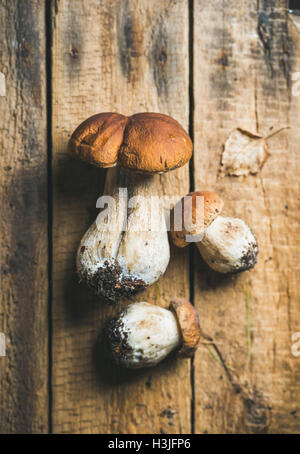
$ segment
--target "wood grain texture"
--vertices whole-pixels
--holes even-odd
[[[101,0],[75,1],[60,0],[53,2],[52,12],[53,42],[52,68],[53,78],[53,171],[54,175],[53,338],[53,406],[52,411],[53,431],[57,433],[188,433],[191,429],[190,408],[191,404],[190,359],[178,361],[173,358],[152,370],[125,374],[109,368],[101,356],[98,338],[107,318],[116,313],[128,300],[112,308],[92,295],[86,287],[78,284],[75,272],[75,254],[81,237],[96,217],[96,199],[102,194],[105,172],[72,160],[67,155],[67,142],[74,128],[89,115],[104,111],[117,111],[124,114],[146,111],[154,111],[169,114],[188,127],[189,102],[188,93],[188,2],[163,0],[125,0],[119,1]],[[164,278],[150,289],[134,298],[166,306],[173,295],[189,297],[188,253],[172,249],[172,260]],[[184,194],[189,190],[188,166],[159,177],[160,190],[165,194]]]
[[[0,2],[0,70],[5,76],[6,96],[0,96],[0,204],[1,208],[0,227],[1,234],[0,253],[1,266],[0,277],[0,331],[6,335],[6,357],[0,357],[0,433],[39,433],[48,432],[48,280],[47,269],[48,257],[47,234],[47,153],[46,132],[45,13],[43,2],[32,0],[13,2],[4,0]]]
[[[260,248],[259,262],[254,270],[233,276],[221,276],[208,270],[195,250],[195,302],[200,314],[203,331],[212,338],[212,343],[201,346],[195,359],[195,428],[197,433],[209,432],[224,433],[294,433],[300,430],[300,360],[292,355],[292,334],[300,330],[300,311],[299,292],[300,288],[299,185],[299,118],[300,96],[293,96],[292,76],[299,70],[300,33],[288,17],[285,1],[210,1],[194,0],[194,54],[195,108],[194,123],[196,152],[194,157],[196,189],[214,189],[225,199],[225,214],[243,218],[253,229],[257,236]],[[217,179],[222,147],[232,129],[239,127],[266,135],[287,124],[292,129],[282,132],[269,141],[271,155],[260,173],[243,177],[229,177]],[[249,292],[248,304],[251,314],[251,323],[247,323],[247,284]],[[251,335],[251,352],[247,340],[249,331]]]

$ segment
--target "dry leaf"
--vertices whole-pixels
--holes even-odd
[[[252,133],[246,130],[239,128],[232,131],[224,144],[219,173],[219,177],[224,177],[225,175],[234,176],[244,176],[250,174],[257,174],[262,168],[267,159],[270,155],[268,148],[267,140],[287,127],[284,127],[266,137]]]

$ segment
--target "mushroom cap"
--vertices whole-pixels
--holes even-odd
[[[200,327],[198,314],[196,310],[192,304],[188,301],[180,298],[176,298],[171,301],[170,308],[176,315],[181,331],[182,340],[182,344],[181,348],[179,352],[182,356],[192,356],[198,345],[200,338]]]
[[[169,353],[180,345],[181,339],[181,335],[175,315],[170,310],[145,302],[139,302],[128,305],[116,318],[111,320],[107,327],[107,338],[109,347],[114,361],[120,365],[129,368],[137,368],[150,367],[154,366],[165,358]]]
[[[258,246],[256,237],[248,225],[242,219],[219,216],[206,230],[202,242],[196,244],[202,257],[207,264],[214,270],[221,273],[235,273],[247,270],[253,268],[257,262],[258,254]]]
[[[100,113],[89,118],[79,125],[72,135],[69,142],[69,151],[72,156],[99,167],[111,167],[119,165],[125,168],[145,173],[161,173],[181,167],[192,157],[192,143],[190,137],[178,122],[165,114],[146,112],[148,113],[139,113],[128,117],[117,113]]]
[[[222,211],[224,203],[222,199],[215,193],[211,191],[197,191],[189,194],[180,200],[171,211],[170,216],[170,232],[172,240],[177,247],[184,247],[191,243],[186,242],[186,235],[196,236],[194,235],[203,235],[205,230],[216,218]],[[176,230],[176,221],[175,216],[181,216],[179,223],[180,230]],[[203,203],[197,203],[197,197],[203,197]]]
[[[71,155],[96,166],[101,167],[114,167],[117,163],[119,150],[122,143],[125,128],[127,121],[127,117],[117,113],[109,113],[111,112],[93,115],[80,124],[73,133],[69,142],[69,151]]]

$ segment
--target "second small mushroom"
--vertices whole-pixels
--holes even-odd
[[[115,363],[127,368],[142,368],[155,366],[173,351],[177,349],[182,356],[190,356],[194,353],[200,338],[200,329],[198,315],[191,303],[182,299],[174,299],[171,303],[169,310],[161,307],[144,302],[133,303],[128,306],[115,318],[111,320],[106,329],[106,337],[111,356]]]
[[[221,273],[234,273],[244,271],[253,268],[257,262],[258,250],[258,246],[256,238],[249,226],[242,220],[238,218],[226,217],[220,216],[223,206],[223,201],[216,193],[209,191],[198,191],[189,194],[178,202],[173,209],[171,213],[171,236],[175,245],[179,247],[184,247],[194,241],[204,261],[214,270]],[[176,223],[179,217],[180,224],[178,229]],[[186,242],[188,234],[191,240]],[[201,203],[197,203],[198,196],[199,198]]]

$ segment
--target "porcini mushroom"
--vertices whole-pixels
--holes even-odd
[[[182,299],[176,299],[170,303],[170,310],[144,302],[140,302],[131,304],[124,309],[117,317],[111,320],[106,329],[108,347],[113,359],[115,363],[127,368],[141,368],[154,366],[163,360],[172,351],[177,350],[184,356],[190,356],[194,353],[200,338],[200,331],[198,315],[191,303]]]
[[[243,220],[236,218],[220,216],[223,206],[223,201],[218,195],[210,191],[198,191],[189,194],[185,198],[181,199],[171,212],[170,232],[174,244],[180,247],[184,247],[194,241],[204,261],[214,270],[221,273],[232,273],[244,271],[253,268],[257,261],[258,251],[258,246],[256,238],[250,228]],[[178,229],[176,227],[176,213],[181,215],[182,226]],[[201,198],[203,203],[197,203],[197,197]],[[191,236],[187,242],[187,235]]]
[[[177,121],[166,115],[155,113],[140,113],[128,117],[115,113],[102,113],[88,118],[74,132],[69,143],[69,149],[72,156],[99,167],[118,167],[108,170],[104,193],[113,197],[114,205],[108,206],[105,216],[101,213],[81,240],[77,255],[77,269],[81,280],[85,281],[100,295],[113,303],[123,296],[129,296],[157,281],[165,271],[169,261],[169,246],[162,208],[159,204],[151,213],[151,224],[162,226],[155,231],[144,225],[148,214],[144,199],[157,195],[157,178],[154,174],[164,173],[182,166],[189,160],[192,154],[192,143],[188,135]],[[129,199],[133,197],[136,201],[135,205],[128,210],[119,193],[119,188],[127,188]]]

